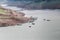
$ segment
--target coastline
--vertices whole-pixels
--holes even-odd
[[[20,11],[19,13],[18,11],[7,8],[5,8],[1,6],[0,8],[0,12],[5,12],[3,13],[5,14],[1,13],[0,14],[0,27],[11,26],[18,25],[19,24],[23,24],[28,22],[32,20],[33,22],[34,20],[33,19],[35,18],[30,17],[26,17],[24,13]],[[1,10],[2,10],[3,11],[1,11]],[[7,13],[7,14],[6,15],[6,13]],[[5,20],[5,21],[4,22],[4,20]],[[12,22],[12,23],[11,24],[11,22]]]

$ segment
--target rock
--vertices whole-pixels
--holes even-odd
[[[35,25],[35,23],[32,23],[32,25]]]
[[[0,26],[4,26],[2,27],[7,26],[13,26],[18,24],[19,23],[23,23],[21,24],[26,23],[30,20],[33,20],[28,17],[25,17],[25,14],[21,12],[18,12],[14,10],[9,9],[5,9],[7,10],[3,10],[7,12],[4,12],[8,14],[2,14],[1,12],[0,17]]]
[[[46,19],[42,19],[45,21],[46,21]]]
[[[30,23],[35,22],[33,21],[37,20],[37,17],[32,17],[31,15],[29,22]]]
[[[46,21],[50,21],[52,20],[48,20]]]
[[[17,25],[22,25],[24,23],[17,23]]]
[[[50,21],[52,20],[46,19],[42,19],[45,21]]]
[[[28,27],[31,28],[31,26]]]

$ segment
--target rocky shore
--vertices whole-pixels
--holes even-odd
[[[13,26],[19,24],[26,23],[32,19],[29,17],[25,17],[25,14],[24,13],[15,11],[16,10],[7,9],[0,7],[0,10],[1,14],[0,12],[0,27],[11,26]],[[2,12],[1,11],[1,10],[4,10],[4,14],[3,12],[2,14],[3,11]]]

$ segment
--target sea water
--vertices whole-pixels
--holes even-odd
[[[44,10],[26,10],[20,11],[26,14],[26,16],[31,16],[39,18],[34,22],[35,24],[36,25],[32,25],[31,23],[22,24],[24,25],[14,26],[4,27],[0,28],[0,40],[60,40],[60,10],[56,9],[57,10],[51,10],[48,9]],[[17,9],[18,11],[19,8],[12,7],[5,5],[1,5],[6,8]],[[28,27],[31,26],[31,28]],[[49,20],[51,21],[46,21]],[[43,19],[47,19],[45,20]]]
[[[60,40],[60,11],[58,10],[23,10],[25,11],[20,11],[26,14],[26,16],[33,16],[39,18],[34,22],[35,24],[36,25],[32,25],[31,23],[22,24],[24,25],[14,26],[4,27],[0,28],[0,40]],[[46,20],[50,20],[51,21],[46,21]],[[29,27],[30,25],[31,27],[32,28]],[[43,20],[46,19],[45,21]]]

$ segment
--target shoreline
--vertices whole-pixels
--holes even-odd
[[[25,17],[25,14],[23,12],[19,12],[15,10],[3,8],[4,7],[0,7],[0,9],[4,10],[5,15],[4,13],[3,15],[1,12],[0,17],[1,17],[0,22],[0,26],[4,26],[2,27],[7,26],[13,26],[19,24],[17,23],[22,23],[23,24],[28,22],[34,19],[35,18],[29,17]],[[8,14],[6,14],[6,13],[7,13]],[[12,22],[12,23],[11,24],[11,22]]]
[[[1,6],[8,9],[12,9],[13,11],[13,9],[17,11],[22,11],[27,10],[29,9],[20,8],[13,6],[9,6],[6,4],[1,4]],[[38,10],[60,10],[60,9],[35,9]],[[31,9],[28,11],[32,10],[34,9]]]

